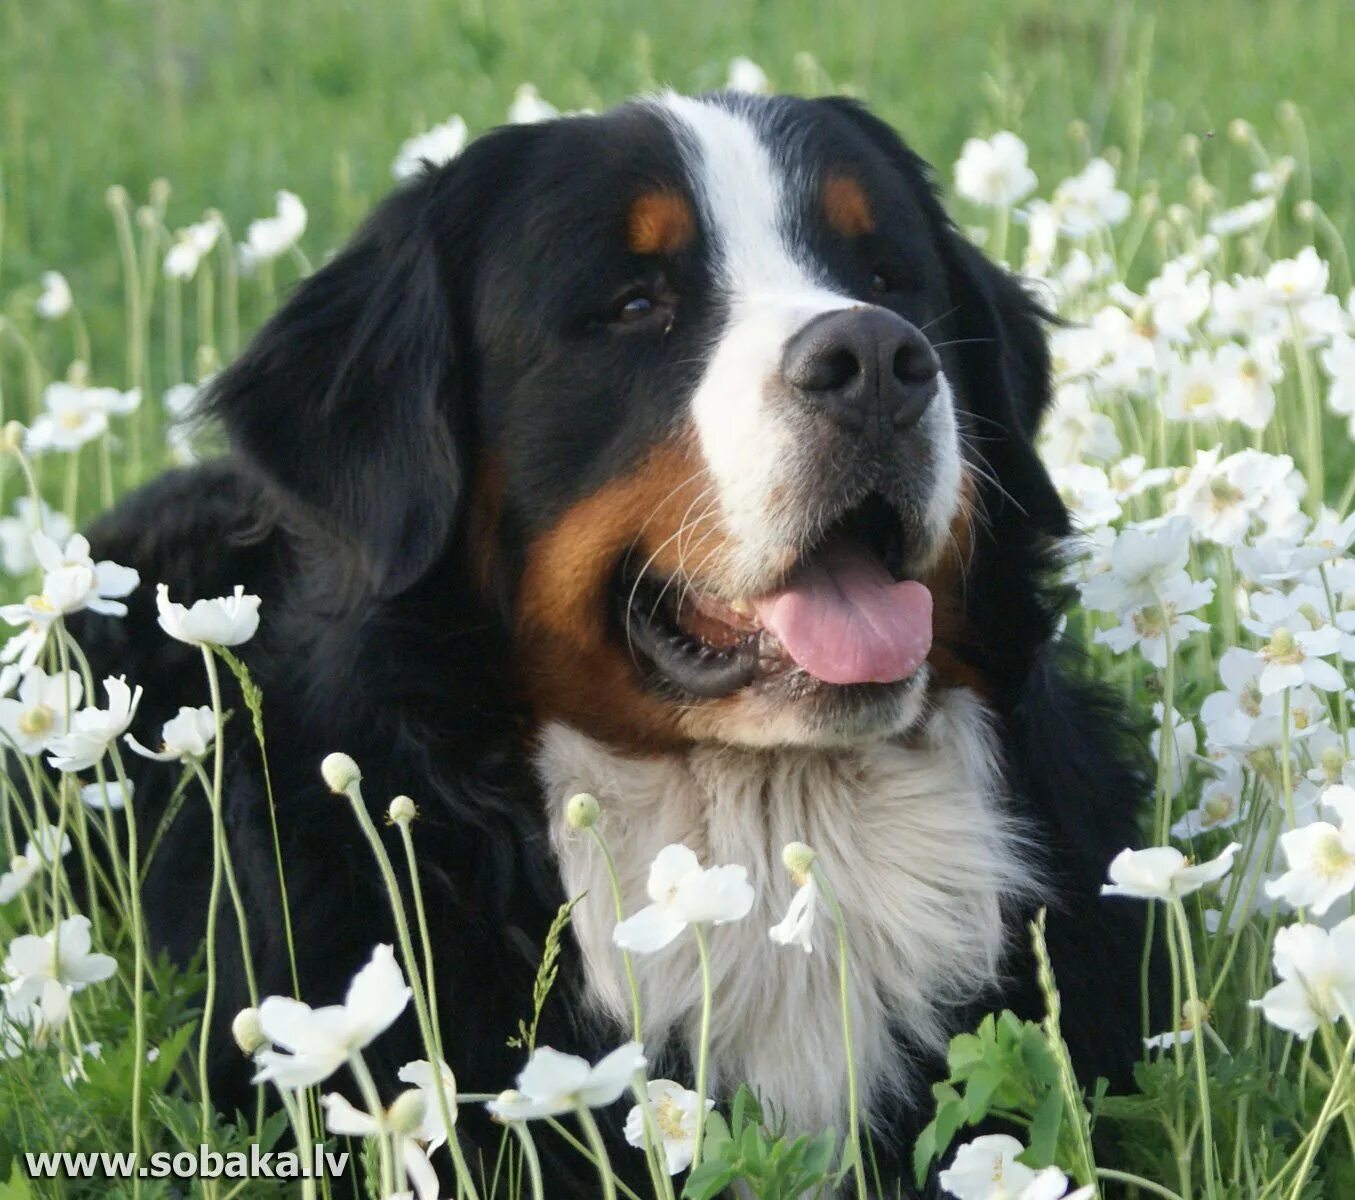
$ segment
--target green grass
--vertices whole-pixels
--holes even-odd
[[[1277,104],[1296,101],[1311,138],[1315,196],[1350,230],[1352,175],[1345,149],[1355,115],[1347,47],[1355,36],[1355,8],[1335,0],[1225,0],[1135,4],[1038,0],[951,0],[841,4],[706,0],[641,6],[613,0],[371,3],[349,0],[10,0],[0,8],[0,164],[9,203],[2,282],[10,288],[52,267],[68,271],[78,296],[117,297],[117,267],[103,193],[117,182],[141,199],[156,176],[172,182],[169,224],[181,226],[216,205],[236,228],[268,210],[278,186],[298,191],[312,211],[311,252],[335,245],[390,183],[389,163],[404,136],[457,110],[476,131],[501,120],[516,84],[530,79],[560,107],[602,107],[660,83],[695,90],[720,85],[730,56],[745,52],[764,66],[780,90],[850,90],[866,97],[947,174],[964,137],[984,129],[1013,126],[1028,140],[1047,186],[1082,153],[1067,134],[1070,119],[1086,118],[1093,146],[1133,144],[1136,113],[1143,112],[1144,161],[1167,183],[1187,169],[1175,148],[1182,132],[1217,133],[1209,155],[1227,159],[1236,187],[1247,164],[1221,137],[1229,120],[1240,115],[1278,142]],[[97,347],[118,337],[119,312],[110,306],[89,313]],[[796,67],[802,51],[813,53],[818,71]]]

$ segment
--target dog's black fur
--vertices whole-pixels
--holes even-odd
[[[592,337],[593,315],[642,263],[598,247],[629,180],[672,178],[671,149],[642,108],[604,116],[494,132],[391,196],[335,259],[305,280],[213,388],[212,409],[231,439],[226,460],[167,475],[138,492],[90,531],[96,557],[136,567],[144,580],[123,620],[83,615],[76,629],[97,674],[123,674],[146,689],[135,731],[148,743],[180,705],[208,702],[199,654],[156,629],[153,584],[163,580],[176,601],[227,594],[236,583],[263,597],[261,632],[241,653],[264,694],[269,763],[304,1000],[335,1003],[376,942],[394,940],[389,904],[351,812],[319,780],[320,759],[339,748],[355,756],[377,821],[394,794],[414,796],[423,887],[436,946],[446,1050],[462,1088],[495,1091],[510,1084],[524,1057],[506,1044],[526,1010],[545,931],[563,898],[530,759],[535,717],[518,690],[511,611],[531,536],[634,458],[693,384],[692,350],[718,315],[696,281],[682,297],[693,330],[666,352],[637,337]],[[850,101],[766,101],[778,118],[844,148],[906,208],[905,251],[928,269],[936,339],[987,470],[978,499],[985,513],[963,595],[972,639],[956,652],[989,685],[1016,809],[1034,832],[1054,894],[1047,935],[1063,996],[1063,1026],[1081,1077],[1124,1083],[1137,1046],[1140,911],[1101,904],[1097,891],[1112,853],[1134,842],[1144,775],[1114,700],[1069,669],[1053,635],[1062,598],[1050,585],[1053,541],[1068,532],[1067,517],[1031,441],[1049,396],[1041,314],[1018,283],[962,240],[943,213],[922,164],[887,127]],[[264,777],[239,694],[229,682],[225,817],[263,993],[292,993]],[[212,840],[207,806],[190,798],[159,845],[144,891],[153,942],[186,962],[203,939]],[[229,1019],[247,1000],[230,908],[224,903],[210,1072],[218,1105],[248,1110],[250,1065],[228,1036]],[[595,1058],[624,1034],[592,1014],[576,987],[582,971],[569,944],[539,1040]],[[506,480],[489,581],[468,549],[473,478],[492,453]],[[954,1016],[957,1031],[995,1007],[1040,1014],[1024,925],[1012,922],[1008,983]],[[147,836],[160,822],[176,769],[135,763],[137,820]],[[594,1195],[587,1164],[543,1138],[551,1197]],[[377,1078],[392,1091],[394,1067],[422,1054],[410,1015],[372,1049]],[[888,1172],[907,1162],[911,1139],[928,1112],[896,1110],[874,1138]],[[499,1131],[466,1106],[460,1127],[469,1155],[492,1161]]]

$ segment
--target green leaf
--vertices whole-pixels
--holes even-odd
[[[993,1066],[983,1066],[974,1072],[967,1083],[964,1096],[965,1118],[968,1124],[976,1124],[987,1115],[994,1095],[1005,1081],[1005,1075]]]
[[[725,1161],[717,1159],[706,1159],[690,1174],[682,1191],[683,1200],[710,1200],[728,1187],[735,1177],[735,1169]]]
[[[1055,1089],[1048,1092],[1037,1107],[1030,1129],[1029,1146],[1026,1152],[1019,1156],[1021,1161],[1037,1169],[1055,1164],[1058,1139],[1063,1113],[1063,1097],[1061,1091]]]
[[[914,1183],[920,1188],[925,1182],[931,1162],[938,1156],[937,1137],[937,1123],[935,1119],[922,1130],[915,1144],[913,1152]]]

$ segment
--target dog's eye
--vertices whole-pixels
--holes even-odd
[[[873,295],[885,295],[895,290],[895,285],[890,271],[882,266],[876,266],[872,272],[870,283],[870,290]]]
[[[619,324],[633,324],[644,320],[653,314],[657,306],[656,297],[646,289],[631,289],[621,295],[615,303],[611,317],[613,322]]]

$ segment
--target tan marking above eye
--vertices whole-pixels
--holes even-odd
[[[855,237],[872,232],[876,226],[869,202],[858,180],[840,172],[829,175],[824,184],[822,194],[822,205],[828,225],[843,236]]]
[[[689,245],[695,234],[695,219],[689,200],[670,188],[644,193],[631,204],[627,220],[627,238],[629,247],[634,253],[642,255],[672,255]]]

